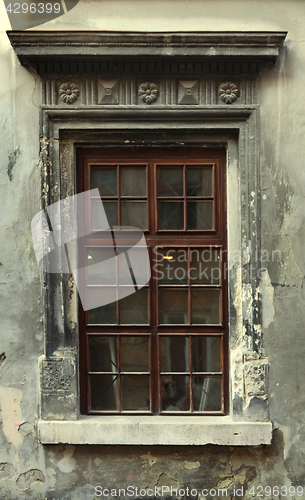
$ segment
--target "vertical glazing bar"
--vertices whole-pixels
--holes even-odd
[[[218,229],[218,227],[216,227],[216,220],[218,224],[218,221],[219,217],[217,217],[216,203],[219,203],[218,202],[218,198],[215,195],[216,184],[215,175],[216,175],[215,162],[212,166],[212,186],[213,204],[213,224],[212,228],[214,229]],[[217,201],[215,203],[215,198],[216,200]]]
[[[187,230],[187,208],[186,197],[187,193],[186,176],[186,165],[183,165],[183,187],[184,205],[184,230]]]
[[[191,252],[189,246],[187,250],[188,254],[188,262],[187,266],[188,280],[188,324],[191,325],[192,323],[192,310],[191,305],[192,307],[191,294],[192,289],[191,286],[190,267]]]
[[[194,411],[193,398],[193,378],[192,371],[193,373],[192,358],[192,337],[190,334],[188,338],[189,346],[189,365],[190,377],[189,384],[190,384],[189,388],[190,408],[189,408],[192,413]]]
[[[92,406],[91,397],[91,389],[90,376],[88,372],[89,372],[90,366],[88,361],[89,357],[89,339],[87,334],[86,336],[86,349],[87,357],[86,355],[87,372],[86,376],[87,380],[87,411],[90,411]]]
[[[221,381],[221,408],[224,413],[225,409],[225,372],[224,353],[224,337],[225,336],[221,335],[220,343],[221,357],[221,370],[222,374]]]
[[[147,228],[149,232],[151,229],[150,224],[149,213],[150,209],[149,211],[150,204],[149,206],[150,200],[149,192],[148,187],[149,189],[148,180],[148,164],[145,165],[146,184],[146,212]]]
[[[120,227],[121,223],[121,210],[120,187],[120,168],[118,164],[117,166],[117,187],[118,205],[118,224]]]
[[[118,373],[119,371],[118,378],[118,411],[121,412],[122,410],[122,401],[121,382],[121,373],[120,375],[121,369],[121,338],[118,334],[117,339],[117,355]]]
[[[116,246],[114,247],[115,253],[115,258],[116,278],[116,314],[117,320],[116,324],[120,325],[120,309],[119,305],[120,303],[119,298],[120,294],[119,287],[119,275],[118,254],[118,250]],[[114,238],[113,241],[114,243]]]

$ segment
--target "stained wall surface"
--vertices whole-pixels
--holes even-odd
[[[10,28],[4,7],[0,6],[1,23],[0,44],[1,61],[0,88],[1,157],[0,172],[0,323],[0,403],[0,499],[93,500],[96,486],[117,488],[166,486],[181,489],[228,488],[228,496],[251,498],[251,486],[305,487],[304,463],[305,459],[304,394],[305,369],[303,331],[305,304],[303,243],[305,239],[305,167],[304,115],[305,107],[303,93],[305,62],[305,3],[301,0],[282,1],[272,0],[196,0],[104,1],[80,0],[77,6],[64,16],[39,27],[43,30],[239,31],[288,31],[287,39],[275,66],[267,68],[259,78],[260,124],[260,159],[262,198],[262,247],[270,255],[264,265],[269,273],[262,284],[263,303],[264,349],[270,364],[268,389],[270,418],[274,427],[272,445],[256,447],[230,447],[214,446],[190,447],[66,446],[62,445],[42,446],[37,439],[37,425],[39,398],[38,357],[43,354],[42,291],[43,285],[34,254],[30,229],[31,218],[40,210],[39,113],[41,98],[39,79],[21,66],[4,31]],[[280,250],[281,259],[270,259],[273,250]],[[279,497],[275,488],[271,498]]]

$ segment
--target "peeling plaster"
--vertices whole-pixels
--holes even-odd
[[[0,398],[2,410],[2,424],[3,432],[7,440],[7,442],[13,444],[17,448],[20,446],[23,440],[23,436],[18,432],[19,425],[22,420],[21,409],[22,390],[10,387],[6,387],[0,386]]]
[[[184,468],[189,470],[196,469],[200,467],[200,462],[196,461],[198,462],[184,462]]]
[[[241,268],[241,264],[237,265],[236,276],[234,287],[235,294],[233,303],[236,311],[236,329],[237,339],[240,340],[242,339],[243,331],[243,311],[242,306],[243,302],[242,297],[242,285]]]
[[[71,456],[73,455],[75,450],[75,446],[66,446],[64,449],[63,453],[64,457],[60,460],[57,462],[57,466],[61,472],[65,473],[69,473],[73,471],[76,467],[76,460]]]
[[[149,451],[146,455],[143,455],[140,457],[144,460],[148,461],[149,466],[151,467],[155,464],[157,463],[158,459],[158,458],[151,455]]]
[[[288,458],[290,449],[292,444],[290,440],[290,431],[288,427],[286,426],[282,426],[278,423],[275,420],[274,422],[274,429],[279,429],[282,433],[284,444],[283,450],[284,460],[285,460]]]
[[[29,422],[24,422],[19,425],[18,430],[20,433],[20,434],[24,436],[30,434],[34,432],[34,425]]]
[[[9,155],[9,161],[7,169],[7,174],[8,176],[10,181],[14,180],[13,179],[13,170],[17,162],[17,160],[21,153],[21,151],[19,147],[16,147]]]
[[[36,482],[46,482],[46,479],[44,475],[41,470],[37,469],[31,469],[19,475],[16,481],[17,488],[22,491],[25,491],[31,488],[32,484]]]

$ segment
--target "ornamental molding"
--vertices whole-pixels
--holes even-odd
[[[21,63],[31,71],[39,75],[42,81],[42,106],[80,108],[91,106],[137,106],[141,107],[196,106],[200,107],[213,106],[246,106],[258,104],[256,88],[256,78],[265,67],[275,62],[286,37],[286,32],[237,32],[151,33],[113,32],[9,31],[8,36]]]
[[[29,66],[40,75],[85,75],[114,76],[143,74],[177,74],[181,75],[202,74],[228,74],[237,75],[256,74],[269,64],[275,62],[284,43],[287,32],[281,32],[167,32],[161,33],[141,32],[55,31],[34,31],[9,31],[7,34],[21,64]]]
[[[156,84],[148,82],[147,82],[140,84],[138,94],[141,100],[148,105],[153,103],[157,100],[159,92]]]
[[[140,76],[123,76],[119,78],[102,78],[95,76],[69,79],[60,77],[42,78],[42,105],[46,106],[66,108],[81,108],[90,106],[103,107],[120,106],[159,107],[194,106],[198,107],[215,106],[219,107],[224,106],[249,106],[258,104],[256,79],[252,76],[242,77],[235,77],[228,81],[222,77],[200,76],[193,74],[193,78],[181,77],[177,75],[164,75],[156,78],[152,81],[145,80]]]
[[[63,360],[49,360],[42,362],[42,388],[43,392],[51,394],[53,393],[57,394],[58,392],[63,393],[71,389],[71,375],[67,375],[63,374]]]
[[[68,82],[60,85],[59,90],[59,95],[61,99],[64,103],[71,104],[73,104],[78,98],[79,94],[79,90],[77,86],[73,83]]]
[[[221,100],[222,101],[226,104],[231,104],[236,101],[238,94],[238,88],[234,83],[230,82],[224,82],[219,88],[218,93]]]

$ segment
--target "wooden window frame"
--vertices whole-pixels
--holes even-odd
[[[124,146],[116,148],[83,148],[78,151],[77,162],[77,191],[81,192],[90,189],[89,178],[89,165],[98,164],[131,164],[148,165],[147,194],[149,219],[148,229],[144,231],[148,247],[181,248],[204,248],[208,247],[221,248],[224,257],[222,261],[221,283],[222,297],[222,324],[209,326],[201,325],[191,325],[179,326],[157,324],[158,313],[157,308],[158,284],[154,270],[152,276],[150,290],[150,326],[97,326],[87,325],[86,314],[79,303],[80,357],[80,408],[82,414],[109,414],[122,415],[144,413],[139,411],[107,412],[90,410],[88,402],[88,335],[149,335],[152,349],[150,370],[151,376],[151,392],[150,397],[152,401],[151,411],[144,414],[180,415],[223,415],[228,413],[229,407],[228,346],[228,300],[226,268],[227,237],[226,220],[226,152],[224,148],[172,147],[145,148]],[[187,335],[191,346],[191,336],[220,336],[222,340],[222,360],[221,364],[222,384],[221,411],[185,412],[162,412],[159,407],[160,401],[159,354],[159,335]],[[157,220],[157,165],[169,165],[176,161],[184,165],[184,183],[185,181],[185,164],[189,163],[193,165],[199,164],[216,165],[215,171],[214,200],[214,228],[210,230],[158,230],[155,224]],[[88,244],[97,245],[101,243],[93,232],[87,240]],[[184,208],[184,225],[186,220],[186,212]],[[183,201],[186,206],[186,192]],[[118,339],[118,356],[120,351]],[[189,352],[191,358],[191,347]]]

